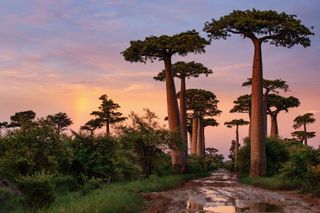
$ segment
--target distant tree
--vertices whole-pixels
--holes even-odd
[[[264,91],[263,98],[264,106],[265,114],[264,112],[265,133],[267,136],[267,115],[268,111],[267,107],[268,97],[269,94],[279,94],[279,91],[277,90],[283,90],[281,91],[287,92],[289,89],[289,85],[287,85],[286,81],[279,79],[272,80],[264,79],[263,80],[263,85]],[[252,84],[252,79],[248,77],[247,81],[242,84],[242,86],[251,86]]]
[[[80,130],[85,130],[90,132],[90,135],[94,135],[94,131],[97,129],[102,127],[103,125],[100,119],[98,118],[96,119],[92,119],[85,123],[86,124],[82,126],[81,125]]]
[[[248,113],[249,121],[250,123],[251,119],[251,95],[246,94],[248,95],[243,95],[238,97],[237,100],[233,101],[234,105],[232,109],[231,108],[230,113]],[[250,137],[251,133],[250,135],[251,126],[249,122],[249,132],[248,137]]]
[[[296,140],[300,141],[302,144],[306,136],[307,139],[315,137],[315,132],[311,132],[299,131],[295,131],[291,133],[292,136],[296,138]]]
[[[53,124],[59,133],[62,131],[63,131],[69,126],[73,124],[72,120],[70,119],[66,113],[59,112],[59,113],[53,115],[49,115],[47,116],[47,120]]]
[[[111,99],[110,100],[106,94],[104,94],[99,98],[102,102],[99,107],[99,111],[94,111],[90,114],[97,117],[96,122],[99,121],[100,125],[97,126],[99,127],[106,126],[106,136],[110,137],[110,125],[122,122],[127,119],[125,118],[127,117],[122,117],[122,113],[117,111],[120,107],[120,105],[116,103]]]
[[[239,145],[238,147],[239,141],[239,126],[248,125],[249,123],[249,122],[242,119],[234,119],[228,122],[225,122],[224,125],[225,125],[229,128],[236,127],[236,137],[234,149],[234,160],[235,164],[234,164],[235,166],[236,167],[238,158]],[[235,167],[235,170],[237,169]]]
[[[26,111],[17,112],[13,115],[10,118],[11,121],[10,124],[7,125],[7,127],[19,127],[24,131],[33,124],[34,124],[34,120],[36,116],[36,114],[34,111],[30,110]]]
[[[199,156],[203,156],[203,150],[202,146],[204,146],[202,139],[203,139],[203,119],[209,119],[215,116],[220,114],[221,112],[217,107],[218,101],[214,93],[205,90],[199,89],[187,89],[186,92],[186,96],[187,110],[191,110],[193,114],[192,119],[192,141],[191,154],[195,154]]]
[[[219,123],[213,118],[203,118],[201,121],[202,128],[200,129],[202,130],[201,135],[201,139],[202,145],[201,143],[202,156],[205,156],[206,145],[205,134],[205,128],[209,126],[216,127],[214,126],[219,126]]]
[[[304,140],[303,140],[305,145],[307,145],[308,134],[307,129],[307,125],[315,122],[315,118],[313,117],[313,113],[306,113],[306,114],[298,116],[294,119],[294,123],[293,128],[295,129],[299,129],[297,128],[303,127],[304,136]]]
[[[261,49],[262,43],[269,43],[276,46],[291,47],[298,44],[302,45],[304,48],[310,46],[310,36],[314,34],[297,19],[295,15],[289,15],[284,12],[280,13],[271,10],[263,11],[253,9],[244,11],[236,10],[227,15],[222,17],[218,20],[213,20],[205,24],[204,31],[207,32],[210,39],[225,39],[233,34],[236,34],[251,40],[254,46],[254,54],[252,74],[252,93],[251,131],[251,155],[250,176],[266,176],[266,160],[265,137],[264,117],[266,112],[264,108],[263,95],[263,78],[262,57],[262,53]]]
[[[186,78],[191,78],[189,77],[197,78],[201,75],[203,74],[203,75],[207,76],[213,72],[202,64],[201,63],[197,63],[193,61],[187,63],[182,61],[179,61],[172,65],[172,70],[173,76],[178,78],[181,79],[181,87],[180,92],[178,97],[180,101],[180,112],[181,132],[182,140],[185,141],[185,145],[187,146],[187,120],[186,99]],[[163,72],[157,73],[159,74],[153,78],[156,80],[161,81],[165,81],[165,70],[161,71]]]
[[[164,62],[166,87],[168,116],[169,130],[173,132],[180,131],[181,127],[175,86],[173,77],[171,61],[173,55],[185,56],[190,53],[201,53],[205,52],[205,46],[209,43],[204,38],[200,37],[199,33],[193,30],[170,36],[166,35],[158,36],[160,37],[154,36],[147,37],[143,40],[130,41],[130,45],[122,54],[127,61],[134,62],[140,62],[145,63],[149,60],[150,61],[158,60]],[[184,173],[187,169],[186,156],[185,154],[187,151],[185,146],[178,146],[171,151],[171,157],[173,169]],[[185,147],[184,150],[179,150],[179,147]]]
[[[279,113],[282,111],[289,112],[287,111],[291,108],[297,107],[301,104],[300,103],[299,99],[292,96],[288,97],[284,97],[277,95],[273,94],[269,94],[267,98],[267,113],[270,115],[271,119],[271,128],[270,137],[277,137],[279,136],[279,132],[277,118]]]

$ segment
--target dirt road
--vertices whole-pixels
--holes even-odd
[[[185,212],[190,213],[202,212],[223,213],[250,212],[272,212],[295,213],[320,213],[320,205],[317,199],[308,198],[304,195],[300,195],[295,192],[289,191],[272,191],[246,185],[238,183],[236,176],[229,172],[222,170],[214,172],[208,177],[191,181],[180,188],[163,192],[155,193],[148,193],[144,195],[145,199],[149,200],[150,207],[144,213],[160,213],[164,212],[175,213]]]

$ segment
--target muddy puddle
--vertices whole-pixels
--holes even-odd
[[[153,205],[144,212],[150,213],[158,213],[162,212],[175,213],[183,212],[190,213],[200,213],[204,212],[217,213],[259,212],[290,213],[320,213],[320,207],[313,206],[299,198],[298,197],[290,196],[284,192],[266,190],[238,183],[236,176],[233,174],[223,170],[215,171],[208,177],[192,181],[191,181],[181,188],[158,193],[149,193],[148,196],[154,197]]]

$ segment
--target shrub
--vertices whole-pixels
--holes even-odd
[[[32,209],[33,211],[36,209],[40,209],[48,207],[55,199],[55,195],[54,188],[55,190],[54,180],[53,176],[45,173],[43,172],[38,172],[33,175],[29,176],[24,176],[17,179],[16,180],[18,184],[19,189],[23,192],[25,199],[25,207]]]
[[[288,147],[284,141],[280,139],[271,138],[267,138],[266,143],[267,172],[266,175],[268,176],[272,176],[278,173],[283,163],[287,162],[289,160],[290,156],[289,157]],[[249,139],[246,139],[244,145],[239,151],[238,158],[238,162],[239,174],[241,177],[248,176],[250,172],[250,143]]]
[[[20,205],[21,207],[21,197],[20,197],[10,189],[8,188],[1,188],[0,186],[0,212],[10,212],[19,208]]]
[[[284,164],[284,166],[281,170],[282,174],[287,177],[293,180],[302,190],[307,192],[311,192],[319,196],[320,194],[320,149],[314,149],[309,147],[301,150],[291,155],[291,160]]]
[[[70,191],[74,191],[78,189],[79,187],[77,183],[77,182],[74,177],[70,176],[58,176],[54,178],[55,187],[56,191],[61,192]]]
[[[89,193],[89,192],[94,190],[97,189],[101,188],[103,185],[103,180],[99,178],[92,178],[90,179],[83,185],[81,189],[84,194]]]

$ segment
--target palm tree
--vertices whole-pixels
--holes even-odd
[[[313,117],[313,113],[306,113],[306,114],[298,116],[294,119],[294,123],[293,128],[295,129],[299,129],[297,128],[303,127],[304,137],[304,145],[308,146],[307,145],[307,137],[308,139],[307,125],[315,122],[315,118]]]

